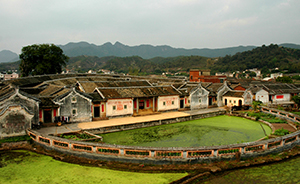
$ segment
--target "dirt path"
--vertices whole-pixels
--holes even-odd
[[[274,125],[275,130],[283,128],[284,129],[288,130],[289,132],[293,132],[297,131],[293,128],[295,127],[290,126],[292,125],[281,123],[272,123],[273,127]]]

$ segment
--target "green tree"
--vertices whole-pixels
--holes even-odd
[[[297,105],[298,109],[300,105],[300,97],[297,95],[296,95],[292,97],[292,101],[294,101]]]
[[[69,58],[65,55],[64,55],[62,50],[60,47],[53,45],[55,44],[48,45],[50,44],[41,44],[39,45],[36,44],[28,46],[22,48],[22,52],[19,56],[21,60],[20,66],[19,66],[21,74],[21,76],[35,75],[52,74],[61,73],[62,71],[62,67],[65,66],[68,61]]]
[[[275,80],[278,82],[287,83],[293,83],[292,79],[291,78],[287,76],[282,76],[284,77],[279,77]]]
[[[252,103],[252,107],[255,112],[258,108],[258,106],[259,106],[263,103],[260,101],[253,101]]]

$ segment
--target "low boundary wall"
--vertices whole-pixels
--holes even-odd
[[[300,116],[292,113],[276,109],[266,107],[262,107],[260,108],[263,113],[265,113],[277,116],[278,117],[286,120],[291,121],[299,125],[300,125]],[[289,123],[289,125],[293,127],[296,131],[297,129],[298,128],[294,125]]]
[[[126,146],[105,144],[70,140],[48,135],[43,135],[36,131],[28,130],[27,133],[36,143],[48,149],[57,151],[63,153],[94,159],[110,161],[115,161],[139,163],[154,164],[183,163],[211,162],[215,161],[233,159],[237,156],[241,158],[247,158],[266,155],[266,154],[277,153],[287,149],[291,149],[295,146],[300,144],[300,131],[295,132],[281,137],[261,141],[237,144],[229,145],[202,147],[191,148],[181,147],[174,147],[160,148],[148,147]],[[100,129],[94,130],[102,132],[116,131],[122,127],[114,127],[109,130],[105,129]],[[175,119],[162,120],[160,124],[166,124],[180,121]],[[135,128],[145,127],[150,125],[144,122],[140,125],[137,125]],[[133,130],[133,127],[128,128]],[[199,119],[204,116],[201,115]],[[122,128],[126,130],[126,127]]]

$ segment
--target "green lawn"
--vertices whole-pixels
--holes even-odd
[[[203,183],[208,184],[214,184],[218,183],[227,184],[242,184],[240,183],[247,184],[272,184],[276,183],[281,184],[300,184],[300,171],[299,173],[300,157],[293,159],[275,164],[268,165],[259,167],[255,167],[244,169],[236,170],[229,173],[213,179]]]
[[[194,147],[218,145],[223,145],[255,141],[265,136],[261,126],[262,124],[268,136],[271,132],[271,128],[264,124],[246,119],[232,116],[220,116],[216,117],[202,119],[173,124],[137,129],[106,134],[102,134],[104,142],[111,144],[156,147]]]
[[[137,183],[150,184],[155,183],[159,184],[164,183],[168,183],[181,178],[187,175],[187,173],[157,173],[153,174],[149,173],[141,173],[117,171],[95,167],[82,166],[63,162],[52,159],[52,157],[41,155],[27,151],[14,151],[14,158],[8,159],[7,152],[2,152],[0,156],[1,160],[0,175],[0,184],[5,184],[7,183],[12,184],[62,184],[66,183],[79,184],[99,183],[103,184],[110,183],[122,183],[126,184],[128,183],[132,184]]]

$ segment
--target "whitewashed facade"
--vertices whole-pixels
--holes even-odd
[[[175,96],[159,96],[158,99],[158,111],[166,111],[179,109],[179,100],[180,100],[178,95],[173,95]]]
[[[209,91],[204,88],[200,85],[200,86],[193,90],[190,95],[190,107],[193,111],[193,109],[207,108],[209,104],[208,95],[209,97]]]
[[[106,103],[106,116],[110,117],[115,116],[119,116],[132,115],[133,113],[133,101],[130,97],[130,99],[108,99],[108,101]]]
[[[269,94],[266,90],[262,89],[261,89],[259,90],[258,90],[255,96],[255,101],[260,101],[264,104],[270,103],[269,102]]]

